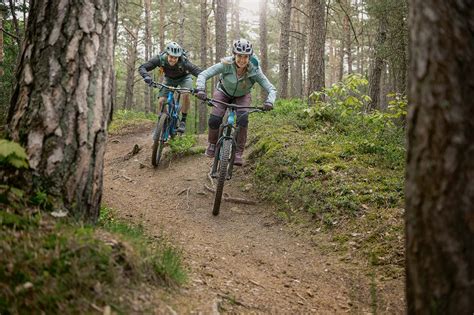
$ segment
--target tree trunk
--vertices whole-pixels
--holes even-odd
[[[184,5],[183,0],[180,0],[179,3],[179,20],[180,18],[179,27],[179,35],[178,40],[180,45],[184,45],[184,34],[185,28],[184,24],[185,20],[185,9]]]
[[[279,97],[283,99],[288,98],[288,82],[289,60],[289,32],[290,28],[291,12],[292,0],[282,0],[282,7],[281,30],[280,35],[279,68]]]
[[[164,51],[165,47],[165,10],[166,6],[165,5],[164,0],[160,0],[160,18],[159,37],[160,51]]]
[[[346,28],[346,44],[345,46],[347,58],[348,72],[348,74],[351,74],[353,70],[352,69],[352,56],[351,37],[351,29],[349,24],[349,20],[346,16],[345,22]]]
[[[207,69],[207,30],[208,26],[207,5],[207,0],[200,0],[201,18],[201,36],[200,57],[201,69]],[[199,102],[199,118],[198,133],[204,133],[206,129],[207,125],[207,115],[208,117],[207,108],[207,104],[204,102]]]
[[[0,10],[0,77],[2,77],[4,73],[3,67],[4,59],[4,53],[3,34],[3,12],[4,11]]]
[[[310,24],[309,31],[309,39],[308,48],[309,52],[308,79],[308,93],[310,94],[315,91],[321,91],[325,86],[324,54],[325,42],[325,0],[314,0],[309,2],[309,8],[308,6]]]
[[[291,45],[289,46],[293,49],[289,49],[289,97],[293,98],[296,97],[297,92],[296,91],[295,81],[296,73],[296,63],[295,65],[296,57],[296,49],[294,49],[296,46],[296,39],[293,37],[291,37],[290,40]],[[295,29],[295,25],[292,21],[292,29]]]
[[[472,157],[474,153],[474,107],[472,102],[474,98],[474,40],[468,40],[474,33],[474,12],[471,1],[463,0],[453,2],[410,0],[410,9],[410,109],[408,120],[408,147],[406,181],[406,284],[408,314],[473,314],[474,307],[474,161]]]
[[[208,37],[208,58],[211,62],[211,63],[215,60],[214,53],[213,45],[215,42],[215,36],[211,30],[211,26],[209,22],[208,27],[208,33],[207,31]],[[215,86],[215,77],[211,78],[210,90],[210,94],[213,95],[214,90]],[[215,4],[213,0],[212,2],[212,10],[216,11],[215,10]]]
[[[350,21],[352,14],[352,9],[351,2],[350,0],[346,0],[345,3],[345,8],[346,14],[344,20],[345,43],[344,48],[347,56],[348,74],[352,74],[352,64],[353,60],[352,55],[352,42],[351,35],[352,29],[350,25]]]
[[[18,43],[19,50],[21,50],[21,38],[22,38],[19,26],[17,17],[16,16],[16,9],[15,4],[13,0],[9,0],[9,4],[11,12],[13,22],[15,30],[17,45]]]
[[[117,14],[117,1],[105,1],[63,2],[57,6],[52,6],[49,0],[36,0],[31,2],[23,52],[18,69],[18,79],[12,99],[8,120],[10,137],[25,147],[33,175],[32,189],[45,192],[57,198],[56,209],[67,209],[75,217],[94,222],[98,217],[102,192],[103,162],[107,133],[107,126],[112,113],[113,99],[114,75],[113,63]]]
[[[295,75],[294,82],[296,94],[295,96],[299,98],[303,97],[303,78],[302,65],[304,61],[305,50],[304,49],[305,37],[303,36],[304,30],[302,26],[301,13],[297,11],[296,16],[296,30],[301,34],[297,36],[296,44],[295,69]],[[299,8],[302,9],[301,5]],[[302,18],[304,19],[304,15]]]
[[[338,81],[342,81],[343,76],[344,72],[344,56],[345,52],[344,51],[345,43],[345,39],[343,38],[340,42],[339,56],[338,71]]]
[[[220,62],[222,58],[226,57],[227,39],[226,35],[227,31],[227,17],[226,19],[227,11],[227,0],[216,0],[216,8],[215,17],[216,21],[215,25],[216,43],[216,52],[215,59],[216,63]]]
[[[151,0],[144,0],[145,10],[145,60],[149,60],[151,57],[151,45],[152,47],[151,38],[151,20],[150,16],[151,12]],[[151,88],[147,86],[144,91],[144,109],[146,113],[151,112]]]
[[[261,0],[260,5],[260,12],[259,19],[260,33],[259,31],[260,39],[260,61],[262,72],[267,75],[268,65],[268,58],[267,35],[267,0]],[[261,89],[261,97],[263,102],[267,98],[267,92],[263,89]]]
[[[381,75],[383,68],[384,60],[381,55],[381,49],[383,46],[386,39],[386,22],[384,18],[379,19],[379,30],[376,42],[376,46],[374,51],[374,55],[375,53],[371,74],[369,80],[369,95],[371,100],[368,104],[367,111],[372,111],[376,109],[380,109],[380,91]]]
[[[240,21],[240,0],[233,0],[232,13],[232,23],[233,27],[232,36],[232,40],[240,39],[241,38]]]
[[[126,60],[127,72],[123,108],[130,110],[133,106],[134,89],[135,81],[136,64],[137,56],[138,34],[138,26],[134,26],[133,33],[129,34],[130,40],[129,44],[127,48],[127,62]]]

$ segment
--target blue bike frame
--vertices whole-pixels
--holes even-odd
[[[170,120],[164,133],[162,136],[163,140],[166,141],[168,140],[170,136],[174,136],[177,132],[177,123],[179,118],[179,114],[181,105],[180,105],[179,101],[175,101],[174,97],[174,93],[173,91],[169,91],[168,93],[167,100],[168,109],[167,113],[164,113],[164,106],[162,109],[162,114],[166,114],[170,116]]]

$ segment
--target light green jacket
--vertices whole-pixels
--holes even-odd
[[[199,74],[197,78],[197,89],[205,90],[205,82],[210,78],[218,74],[220,75],[220,79],[217,85],[217,89],[232,97],[239,97],[248,94],[256,81],[265,89],[268,94],[266,102],[273,104],[276,98],[276,89],[269,81],[262,71],[258,64],[258,60],[255,56],[251,56],[247,71],[245,75],[239,79],[236,72],[236,67],[233,56],[229,57],[223,58],[221,62],[208,68]]]

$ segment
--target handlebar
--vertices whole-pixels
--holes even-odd
[[[221,104],[234,109],[253,109],[249,112],[259,112],[264,111],[263,107],[247,106],[240,106],[236,104],[231,104],[218,100],[210,98],[207,98],[206,101],[210,107],[214,107],[216,106],[212,103],[215,102]]]
[[[154,87],[155,88],[162,87],[160,88],[165,88],[171,91],[176,92],[188,92],[194,94],[194,89],[185,88],[168,86],[164,84],[157,82],[152,82],[150,86]]]
[[[207,102],[208,106],[212,107],[216,106],[213,103],[213,102],[221,104],[234,109],[253,109],[249,112],[260,112],[265,111],[263,107],[245,106],[240,106],[236,104],[230,104],[216,99],[210,98],[206,98],[205,102]],[[181,92],[187,92],[193,94],[191,95],[196,95],[197,91],[196,89],[191,88],[181,88],[168,86],[164,84],[157,82],[153,82],[149,85],[155,88],[159,87],[168,89],[168,90],[180,93]]]

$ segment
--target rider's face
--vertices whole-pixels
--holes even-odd
[[[240,54],[236,54],[235,57],[235,61],[239,68],[242,68],[247,66],[249,62],[249,55]]]
[[[169,64],[172,66],[174,66],[177,62],[178,61],[178,57],[173,57],[175,56],[168,55],[167,59]]]

